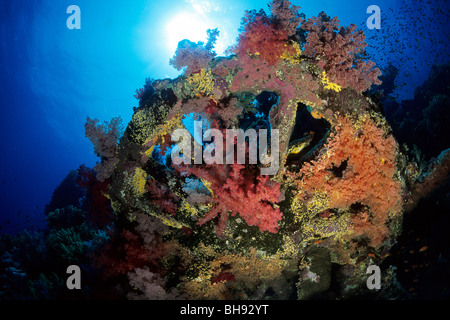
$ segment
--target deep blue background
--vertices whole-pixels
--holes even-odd
[[[44,207],[49,201],[53,191],[70,170],[75,169],[82,163],[93,166],[97,160],[90,142],[84,136],[84,125],[87,115],[104,121],[120,115],[126,125],[131,118],[133,107],[138,103],[133,97],[135,90],[141,87],[147,77],[157,78],[174,77],[180,74],[167,64],[174,52],[174,43],[168,43],[167,26],[177,15],[188,13],[205,26],[204,35],[207,27],[218,27],[222,34],[216,46],[219,54],[236,39],[241,18],[245,9],[267,8],[265,1],[235,0],[146,1],[142,0],[125,1],[51,0],[0,0],[0,200],[0,224],[3,232],[13,233],[26,227],[42,225]],[[352,1],[293,1],[308,17],[315,16],[323,9],[329,16],[338,16],[342,25],[354,23],[365,29],[373,59],[383,66],[390,61],[402,70],[398,80],[397,98],[410,98],[415,86],[422,83],[428,75],[430,65],[436,61],[448,61],[448,33],[446,29],[448,14],[448,1],[420,1],[406,7],[399,1]],[[368,16],[365,9],[372,4],[380,6],[382,13],[382,30],[367,30],[365,23]],[[73,3],[81,8],[81,30],[68,30],[66,8]],[[206,39],[190,38],[195,41]]]

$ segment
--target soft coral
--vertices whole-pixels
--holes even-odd
[[[301,197],[307,199],[317,192],[326,194],[333,209],[347,210],[353,207],[361,207],[352,219],[354,235],[365,235],[369,237],[373,246],[378,247],[387,236],[389,232],[385,224],[389,218],[394,216],[401,211],[402,201],[402,183],[395,178],[396,168],[397,144],[393,136],[386,134],[370,117],[363,117],[356,124],[343,117],[339,117],[335,127],[336,133],[330,135],[326,148],[327,152],[314,162],[304,164],[300,172],[300,176],[297,181]]]
[[[348,27],[339,27],[339,21],[337,17],[331,18],[322,11],[318,17],[314,17],[301,24],[301,28],[308,33],[303,53],[307,56],[317,59],[320,59],[319,66],[325,70],[331,82],[336,83],[345,88],[350,87],[359,92],[366,91],[373,84],[379,85],[381,82],[378,78],[381,74],[380,70],[374,67],[375,63],[371,61],[363,59],[364,55],[364,50],[367,45],[363,31],[357,29],[356,25],[351,25]]]
[[[278,222],[282,219],[282,214],[279,208],[274,208],[273,204],[279,202],[281,194],[280,185],[270,180],[268,176],[256,176],[242,164],[233,164],[231,165],[207,165],[204,167],[184,167],[184,170],[205,180],[209,183],[209,187],[213,193],[213,199],[215,205],[204,218],[200,219],[199,224],[202,225],[219,216],[218,234],[222,233],[226,225],[228,218],[228,213],[231,211],[233,216],[239,213],[239,216],[243,218],[248,225],[259,227],[261,232],[266,231],[273,233],[278,233]]]
[[[254,10],[246,12],[242,22],[242,31],[239,37],[239,41],[236,50],[237,54],[242,57],[246,54],[255,54],[260,55],[262,59],[266,61],[271,65],[275,64],[282,54],[287,51],[292,50],[291,54],[295,54],[295,49],[286,45],[288,38],[295,33],[300,21],[299,16],[297,12],[299,7],[292,6],[290,2],[286,0],[284,1],[274,0],[269,6],[273,14],[269,16],[261,9],[258,13]]]

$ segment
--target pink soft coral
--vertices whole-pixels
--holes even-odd
[[[350,87],[359,92],[366,91],[373,84],[381,85],[381,81],[377,77],[381,75],[380,69],[373,67],[376,65],[371,61],[366,61],[361,58],[367,45],[363,31],[357,31],[357,26],[352,24],[348,27],[339,27],[339,20],[335,17],[331,19],[324,12],[320,12],[319,17],[313,17],[302,24],[301,28],[309,33],[308,34],[303,54],[320,60],[319,66],[325,70],[331,82],[336,83],[345,88]]]
[[[280,30],[276,28],[274,23],[265,15],[257,14],[248,11],[244,20],[244,32],[240,34],[237,50],[238,55],[242,57],[246,54],[259,54],[263,60],[267,61],[272,66],[279,58],[285,50],[285,45],[287,38],[287,34],[284,30]]]
[[[116,148],[123,131],[122,122],[121,117],[115,117],[109,122],[99,123],[99,120],[87,117],[87,120],[85,124],[85,136],[91,141],[94,146],[94,153],[101,158],[101,162],[96,165],[94,169],[97,173],[97,179],[102,183],[110,177],[118,160],[116,152]]]
[[[242,22],[243,30],[239,37],[239,41],[235,51],[241,58],[247,54],[257,54],[270,65],[275,64],[282,54],[290,50],[295,54],[295,49],[291,47],[286,47],[286,43],[289,37],[294,35],[299,24],[300,20],[299,16],[297,12],[299,7],[294,6],[288,1],[282,1],[274,0],[269,6],[272,12],[272,16],[267,16],[262,10],[258,12],[254,10],[246,12]]]
[[[169,63],[178,70],[180,70],[186,67],[185,74],[188,75],[199,71],[200,69],[208,67],[209,62],[214,58],[216,54],[213,50],[213,48],[219,34],[218,29],[208,29],[207,33],[208,35],[208,40],[206,44],[202,42],[195,43],[185,39],[185,40],[180,41],[177,48],[174,56]]]

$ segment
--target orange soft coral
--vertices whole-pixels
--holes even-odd
[[[360,208],[352,217],[354,235],[367,235],[374,246],[380,245],[388,235],[388,229],[385,224],[389,216],[398,213],[401,209],[401,182],[395,179],[397,147],[395,139],[390,135],[386,136],[383,129],[379,128],[373,120],[367,117],[353,123],[344,117],[339,117],[335,127],[336,133],[330,135],[325,153],[318,160],[305,164],[300,172],[301,179],[297,180],[301,198],[307,199],[317,192],[325,193],[332,208],[346,210],[353,208]]]

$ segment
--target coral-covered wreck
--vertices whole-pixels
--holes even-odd
[[[246,12],[238,42],[227,57],[217,57],[213,50],[218,30],[210,30],[208,43],[181,42],[171,63],[184,72],[179,78],[149,81],[137,93],[139,104],[113,156],[106,154],[101,162],[114,163],[114,169],[108,173],[109,189],[107,194],[115,213],[126,232],[142,239],[142,250],[148,250],[148,258],[125,270],[134,288],[128,297],[135,298],[251,299],[271,297],[276,298],[348,297],[370,291],[366,288],[367,267],[372,264],[379,265],[388,254],[401,230],[403,211],[417,202],[436,175],[424,176],[400,149],[378,105],[367,93],[371,86],[380,84],[380,71],[364,56],[365,36],[353,26],[340,28],[338,19],[323,14],[305,21],[289,1],[272,1],[269,13],[252,11]],[[264,164],[172,164],[170,156],[175,144],[170,134],[178,128],[188,128],[193,119],[202,120],[207,127],[217,129],[279,129],[279,169],[274,176],[261,176],[259,168]],[[449,156],[446,152],[434,169],[448,174]],[[339,283],[340,292],[330,292],[330,282]],[[383,281],[392,280],[392,270],[384,270]],[[102,169],[99,177],[106,177]]]

